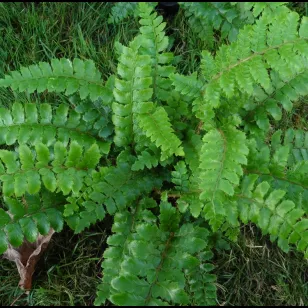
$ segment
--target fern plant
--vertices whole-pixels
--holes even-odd
[[[0,80],[0,86],[10,88],[15,91],[64,93],[72,103],[59,105],[43,102],[39,104],[15,102],[8,108],[0,107],[0,174],[2,201],[0,212],[0,252],[4,253],[10,245],[18,247],[25,241],[34,242],[39,234],[46,235],[51,228],[59,233],[65,223],[78,233],[109,214],[114,220],[102,261],[103,277],[97,292],[96,305],[105,304],[107,300],[116,305],[213,305],[217,301],[213,257],[216,248],[214,238],[217,234],[235,241],[242,224],[253,222],[285,251],[296,248],[308,258],[308,135],[305,131],[288,128],[284,131],[270,129],[282,116],[282,109],[290,113],[294,101],[307,94],[308,20],[280,4],[220,4],[217,13],[223,14],[229,23],[236,18],[238,9],[250,11],[254,18],[248,22],[243,16],[232,26],[223,25],[221,30],[238,34],[229,38],[233,43],[219,47],[214,57],[209,51],[203,50],[199,70],[188,76],[179,73],[173,63],[173,53],[167,52],[169,42],[164,30],[167,25],[148,3],[139,3],[137,9],[140,26],[139,34],[126,46],[118,42],[116,48],[119,55],[116,75],[105,81],[92,61],[59,59],[11,72]],[[212,17],[212,4],[198,4],[194,8],[200,6]],[[221,16],[215,21],[217,30],[223,21]],[[181,4],[192,9],[194,4]]]
[[[258,16],[262,13],[267,14],[270,16],[276,11],[280,9],[278,8],[287,2],[264,2],[266,3],[258,2],[180,2],[181,7],[183,8],[189,24],[193,32],[211,48],[213,48],[214,42],[219,43],[216,37],[215,40],[215,32],[220,32],[220,40],[226,39],[230,42],[235,41],[240,29],[244,27],[247,24],[253,24]]]

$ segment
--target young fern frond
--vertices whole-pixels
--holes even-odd
[[[122,46],[122,54],[119,59],[118,69],[117,70],[118,74],[121,79],[115,78],[114,97],[116,101],[112,103],[113,113],[112,119],[115,126],[115,137],[114,141],[117,146],[125,146],[131,143],[134,137],[134,113],[138,105],[149,100],[152,96],[153,90],[149,87],[152,85],[151,70],[151,58],[146,55],[139,55],[138,53],[140,46],[140,39],[135,39],[130,45],[129,47]]]
[[[25,91],[29,93],[33,93],[36,91],[39,93],[46,91],[59,93],[63,92],[67,95],[71,95],[78,92],[82,100],[88,97],[93,101],[101,98],[104,104],[109,105],[112,99],[112,94],[109,88],[104,86],[100,73],[92,60],[85,60],[85,61],[75,58],[72,63],[70,60],[62,58],[63,59],[52,59],[51,64],[44,62],[27,67],[23,67],[18,71],[12,71],[10,75],[6,75],[4,79],[0,79],[0,87],[11,87],[12,90]]]
[[[90,147],[93,143],[97,143],[102,153],[108,154],[110,147],[110,142],[105,141],[99,137],[100,132],[107,123],[108,119],[103,122],[103,118],[98,119],[99,114],[92,110],[88,110],[85,114],[81,114],[76,111],[71,109],[66,105],[62,104],[57,107],[53,107],[52,105],[45,103],[38,105],[29,103],[23,104],[15,102],[10,109],[0,108],[0,145],[14,145],[16,142],[20,144],[26,144],[34,145],[41,142],[49,146],[54,145],[57,140],[66,145],[72,140],[78,142],[81,146]]]
[[[249,151],[246,145],[246,138],[244,133],[232,127],[228,127],[222,130],[216,129],[208,132],[203,138],[203,145],[201,150],[200,159],[201,163],[199,168],[201,169],[199,186],[201,190],[200,199],[205,202],[203,213],[208,220],[215,231],[225,220],[231,219],[228,215],[227,208],[225,203],[229,196],[234,196],[234,187],[238,186],[243,173],[242,165],[247,165],[247,156]]]
[[[139,22],[141,24],[140,31],[142,39],[142,47],[140,50],[141,54],[150,55],[152,62],[153,93],[154,99],[165,100],[169,97],[170,93],[168,92],[171,86],[171,82],[168,78],[170,74],[174,72],[175,68],[169,64],[173,59],[173,53],[163,52],[167,49],[169,42],[168,38],[165,34],[164,29],[167,23],[163,22],[162,16],[157,16],[157,14],[149,4],[141,2],[138,7],[140,19]]]
[[[184,156],[184,152],[182,147],[181,142],[175,134],[170,122],[169,118],[167,113],[163,107],[157,107],[152,103],[144,103],[140,108],[140,113],[138,116],[139,125],[142,130],[151,140],[158,147],[162,150],[161,160],[164,161],[173,154],[179,156]]]
[[[117,146],[125,146],[139,139],[136,135],[145,134],[162,151],[161,160],[163,161],[172,155],[183,155],[183,151],[181,147],[181,142],[174,133],[167,113],[163,107],[158,107],[150,101],[153,97],[153,92],[158,84],[158,80],[167,77],[164,72],[167,66],[164,67],[159,64],[164,63],[168,60],[168,54],[160,54],[167,47],[168,39],[164,35],[163,29],[165,25],[162,21],[152,10],[147,4],[143,3],[139,5],[141,18],[140,23],[144,25],[140,30],[142,34],[138,36],[130,43],[129,47],[121,46],[122,53],[119,59],[118,70],[118,74],[122,79],[115,79],[114,95],[116,102],[113,103],[113,122],[115,126],[115,142]],[[154,40],[155,44],[148,45]]]

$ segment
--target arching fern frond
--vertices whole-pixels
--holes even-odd
[[[303,210],[296,208],[296,205],[291,201],[283,199],[286,191],[280,190],[276,190],[270,191],[270,185],[265,181],[255,185],[258,175],[250,175],[243,180],[241,192],[238,196],[237,194],[238,200],[240,217],[245,224],[250,220],[257,224],[265,234],[269,233],[274,238],[278,238],[278,244],[283,250],[287,251],[289,248],[289,244],[295,244],[298,250],[304,252],[306,257],[308,256],[308,221]]]
[[[220,105],[222,96],[229,98],[235,97],[240,93],[249,95],[253,95],[254,85],[257,84],[262,87],[265,91],[269,91],[272,85],[272,82],[268,74],[269,69],[275,71],[283,81],[287,81],[302,70],[302,63],[306,62],[308,57],[307,50],[308,50],[307,35],[303,29],[306,27],[306,20],[304,16],[300,25],[298,24],[299,17],[297,13],[284,10],[283,15],[273,15],[269,20],[268,16],[262,17],[252,26],[247,26],[239,32],[237,40],[228,46],[224,46],[220,48],[216,55],[215,60],[208,55],[206,62],[210,68],[205,77],[209,82],[205,89],[205,106],[210,106],[217,109]],[[249,41],[246,37],[250,37]]]
[[[69,59],[60,58],[62,59],[52,59],[51,64],[44,62],[27,67],[23,67],[18,71],[12,71],[10,75],[6,75],[4,79],[0,79],[0,87],[11,87],[12,90],[25,91],[32,93],[36,91],[39,93],[46,91],[51,92],[65,92],[66,95],[70,95],[78,92],[82,100],[88,97],[93,101],[101,98],[105,104],[109,104],[112,99],[112,94],[109,88],[104,86],[100,73],[92,60],[85,60],[85,61],[75,58],[72,63]]]
[[[98,113],[93,110],[87,110],[84,115],[71,109],[66,105],[62,104],[57,107],[53,107],[52,105],[45,103],[39,105],[27,103],[23,104],[15,102],[10,109],[0,108],[0,145],[12,145],[16,143],[34,145],[41,142],[49,146],[54,145],[57,140],[66,145],[72,140],[77,142],[82,146],[89,147],[94,143],[98,144],[102,153],[107,154],[110,148],[110,142],[105,142],[99,136],[100,132],[108,122],[107,118],[103,119]]]

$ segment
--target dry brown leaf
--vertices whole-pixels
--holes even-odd
[[[8,249],[3,256],[7,259],[16,263],[17,268],[20,276],[20,280],[19,284],[20,288],[26,290],[30,290],[32,286],[32,276],[35,270],[35,267],[41,256],[46,249],[52,237],[55,232],[52,228],[46,236],[39,235],[35,243],[29,243],[26,239],[20,247],[15,248],[10,245]]]

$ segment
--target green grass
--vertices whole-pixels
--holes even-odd
[[[288,254],[283,253],[276,245],[270,242],[268,236],[263,237],[259,230],[251,224],[243,228],[238,243],[232,245],[230,251],[220,254],[216,264],[216,273],[218,277],[218,297],[220,301],[220,305],[245,306],[307,306],[308,302],[308,260],[304,260],[301,254],[295,251]]]
[[[137,23],[133,20],[128,20],[117,26],[106,24],[112,3],[0,3],[0,77],[9,70],[58,57],[93,59],[105,78],[114,73],[116,69],[116,58],[113,45],[117,39],[126,45],[137,32]],[[0,305],[39,306],[37,305],[66,306],[93,305],[97,284],[100,279],[102,255],[106,245],[105,240],[110,228],[110,222],[103,222],[78,235],[66,228],[63,232],[54,236],[48,249],[38,264],[33,279],[33,288],[27,295],[18,289],[19,277],[14,264],[6,260],[0,259]],[[268,237],[263,237],[254,226],[243,228],[238,244],[231,244],[231,250],[222,253],[215,260],[220,305],[308,305],[308,278],[307,261],[303,260],[302,254],[293,252],[285,254],[269,241]],[[178,65],[181,72],[190,73],[197,69],[200,59],[200,51],[205,48],[205,43],[196,38],[188,26],[182,11],[173,19],[168,20],[167,32],[173,42],[171,49],[177,56]],[[291,114],[284,113],[280,128],[289,127],[308,129],[308,109],[307,98],[302,98],[296,105]],[[15,97],[11,91],[0,89],[0,105],[9,105],[15,100],[38,101],[38,97],[34,95],[17,94]],[[290,2],[290,7],[302,14],[307,14],[307,3],[296,5]],[[56,104],[64,98],[60,96],[48,95],[43,98]]]

